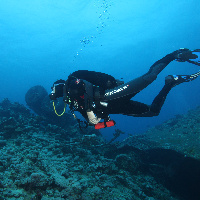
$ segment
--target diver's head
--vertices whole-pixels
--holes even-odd
[[[63,97],[63,88],[65,84],[65,81],[61,79],[55,82],[54,83],[52,87],[51,86],[52,91],[50,95],[49,96],[51,100],[55,100],[60,97]]]

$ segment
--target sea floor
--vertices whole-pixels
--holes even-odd
[[[121,142],[115,142],[109,143],[104,140],[99,132],[90,128],[83,134],[75,123],[68,122],[67,128],[63,128],[57,125],[49,123],[47,119],[33,114],[24,106],[17,103],[11,103],[7,98],[0,103],[0,200],[6,199],[33,200],[65,200],[149,200],[200,200],[200,148],[199,144],[200,138],[200,107],[192,111],[185,115],[181,115],[147,131],[144,135],[131,136]]]

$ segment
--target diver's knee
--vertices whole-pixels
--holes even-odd
[[[151,111],[152,116],[157,116],[161,113],[159,112],[153,112]]]
[[[148,82],[151,83],[157,78],[157,75],[155,74],[147,74],[149,73],[145,74],[143,77],[143,80]]]
[[[158,116],[160,114],[160,110],[161,110],[159,106],[158,108],[158,106],[153,104],[153,105],[150,106],[150,111],[148,112],[150,112],[152,116]]]

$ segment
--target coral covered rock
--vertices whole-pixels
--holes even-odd
[[[197,200],[199,196],[199,172],[200,166],[199,161],[185,156],[173,150],[161,148],[157,141],[149,141],[147,136],[131,136],[124,141],[118,142],[106,143],[104,139],[92,129],[85,130],[87,135],[80,134],[78,126],[70,125],[64,129],[60,126],[56,125],[42,123],[40,117],[32,114],[22,105],[10,102],[7,100],[0,104],[0,199],[42,199],[73,200],[77,199],[84,200],[109,199],[114,200],[127,200],[131,199],[138,200],[152,199],[159,200],[179,200],[192,198],[193,200]],[[179,125],[178,121],[173,125]]]
[[[30,88],[27,92],[25,96],[25,100],[27,104],[32,110],[38,114],[41,114],[41,105],[45,97],[49,95],[48,94],[44,87],[40,85],[36,85],[38,86],[34,86]]]

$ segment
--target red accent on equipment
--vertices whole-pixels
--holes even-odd
[[[115,121],[113,120],[112,120],[105,122],[101,122],[95,125],[95,129],[100,129],[113,126],[115,125]]]
[[[76,79],[75,83],[78,84],[80,83],[80,79]]]
[[[106,126],[109,127],[114,126],[115,125],[115,121],[111,120],[107,122],[106,121]]]
[[[104,122],[99,122],[101,123],[98,123],[95,125],[95,129],[98,129],[105,128],[105,126]]]

